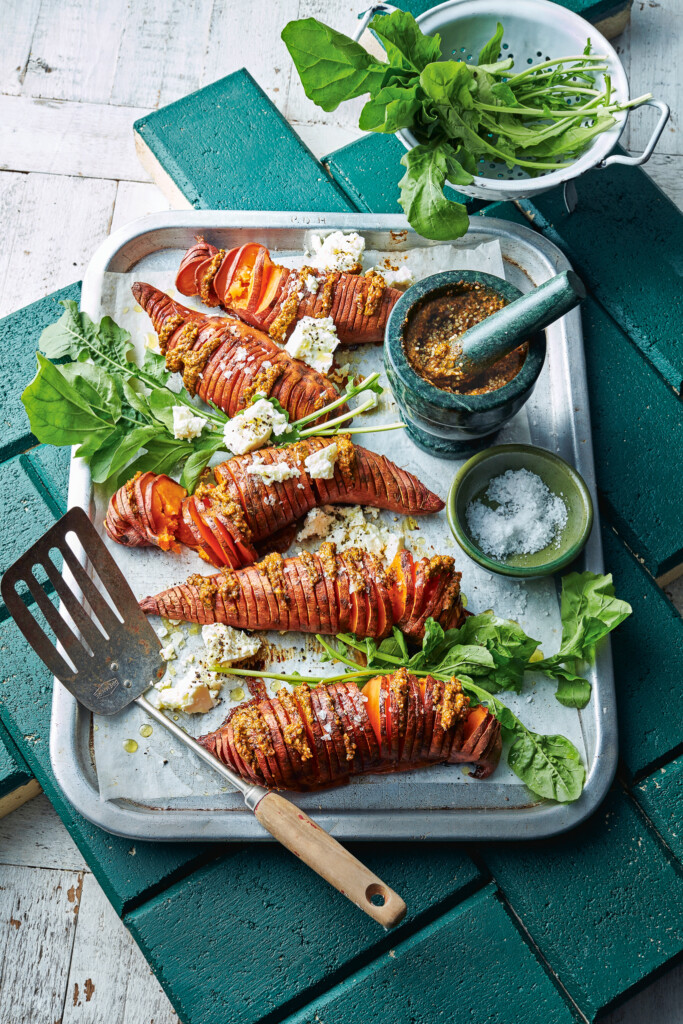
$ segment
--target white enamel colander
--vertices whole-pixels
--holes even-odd
[[[482,47],[493,36],[498,20],[504,27],[502,58],[513,57],[515,72],[549,59],[582,54],[587,40],[591,40],[593,54],[604,55],[611,79],[614,97],[621,102],[629,101],[629,88],[626,73],[614,48],[595,27],[575,13],[547,0],[448,0],[418,16],[417,21],[424,34],[440,34],[443,60],[461,60],[474,64]],[[519,167],[509,168],[502,162],[481,159],[475,182],[468,186],[456,186],[459,193],[490,201],[511,200],[529,198],[560,185],[565,185],[592,168],[604,168],[612,164],[640,165],[646,162],[654,150],[669,116],[669,107],[660,100],[647,101],[661,113],[644,153],[636,156],[609,155],[624,131],[628,110],[614,114],[616,123],[608,130],[597,136],[581,156],[569,166],[531,178]],[[363,15],[355,38],[359,39],[376,13],[387,14],[397,9],[386,3],[377,3]],[[395,133],[408,150],[418,143],[409,130]],[[600,88],[603,81],[602,74],[596,74],[596,88]]]

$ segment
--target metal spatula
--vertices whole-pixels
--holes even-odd
[[[294,804],[278,794],[249,783],[229,769],[146,699],[145,692],[164,673],[159,640],[125,579],[83,509],[73,508],[7,570],[2,579],[1,590],[6,606],[22,632],[47,667],[86,708],[101,715],[114,715],[134,702],[237,789],[247,805],[270,834],[387,930],[401,921],[407,909],[403,900]],[[23,582],[61,646],[57,649],[16,589]],[[107,601],[85,569],[67,538],[72,533],[89,559],[111,601]],[[58,611],[33,571],[44,571],[70,621]],[[52,558],[62,555],[67,572],[61,573]]]

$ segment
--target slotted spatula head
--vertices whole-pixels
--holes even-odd
[[[8,569],[2,578],[1,591],[7,608],[27,640],[47,667],[80,702],[93,712],[104,715],[117,714],[164,674],[159,639],[138,604],[136,597],[83,509],[76,507],[70,510]],[[21,583],[25,586],[60,645],[59,650],[32,612],[33,605],[16,590]],[[62,606],[62,615],[34,573],[35,569],[45,574]],[[74,538],[84,551],[101,584],[99,588],[81,563]],[[62,572],[53,560],[61,554],[65,566]]]

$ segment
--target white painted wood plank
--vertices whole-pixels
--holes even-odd
[[[683,140],[681,136],[681,111],[683,107],[683,74],[681,56],[681,28],[683,24],[683,0],[636,0],[633,6],[629,31],[630,61],[629,76],[630,92],[634,97],[651,92],[655,97],[669,103],[672,112],[657,149],[658,154],[683,154]],[[657,112],[647,108],[631,115],[627,145],[632,152],[641,152],[645,147],[656,122]]]
[[[360,111],[368,97],[362,97],[342,104],[331,114],[326,113],[306,97],[297,72],[292,68],[290,83],[285,111],[288,120],[305,123],[333,123],[351,129],[357,128]],[[358,25],[358,12],[366,8],[357,0],[341,0],[331,5],[328,0],[300,0],[298,18],[314,17],[349,36],[354,34]],[[287,52],[285,58],[291,65],[291,59]]]
[[[4,867],[0,889],[0,991],[3,995],[0,1005],[0,1024],[50,1024],[61,1019],[70,958],[76,927],[83,875],[75,872],[53,871],[23,867]]]
[[[152,183],[142,183],[121,181],[118,186],[111,228],[111,233],[131,221],[136,220],[148,214],[167,211],[170,207],[168,202],[156,185]]]
[[[310,124],[306,123],[292,122],[292,126],[304,142],[318,159],[357,140],[365,134],[356,127],[319,123]]]
[[[11,31],[4,31],[0,49],[0,93],[16,95],[20,92],[27,66],[40,6],[40,0],[23,0],[23,2],[13,5],[11,16]]]
[[[88,870],[85,861],[45,794],[40,794],[0,821],[0,864],[83,871]],[[0,868],[1,876],[5,868]]]
[[[154,977],[143,955],[109,903],[92,875],[86,875],[84,882],[78,924],[73,950],[64,1011],[61,1024],[124,1024],[178,1024],[178,1019],[162,989]]]
[[[20,96],[0,96],[0,169],[144,181],[149,180],[135,153],[133,126],[135,120],[148,112],[148,108],[120,107],[71,101],[38,99]]]
[[[129,8],[126,14],[110,100],[113,104],[144,105],[153,108],[165,105],[197,89],[208,40],[213,0],[195,0],[191,4],[185,0],[137,0]]]
[[[93,252],[109,232],[116,190],[116,182],[97,179],[38,174],[29,174],[27,178],[19,206],[13,219],[14,235],[11,246],[3,247],[0,265],[0,317],[79,279]]]
[[[284,113],[291,78],[296,73],[280,35],[285,24],[298,16],[299,0],[272,0],[258,11],[252,3],[252,13],[245,15],[244,0],[215,0],[206,52],[202,68],[200,84],[204,86],[245,66],[274,104]]]
[[[660,154],[655,153],[643,168],[671,200],[683,211],[683,159],[682,155]]]
[[[22,95],[89,102],[109,102],[119,50],[122,27],[128,15],[128,3],[124,0],[43,0],[34,35],[30,58],[22,88]]]

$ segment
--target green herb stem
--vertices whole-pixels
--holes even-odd
[[[359,385],[351,389],[340,397],[321,409],[310,414],[294,422],[292,426],[298,428],[316,420],[344,404],[350,399],[361,393],[378,380],[380,375],[378,371],[370,375]]]

